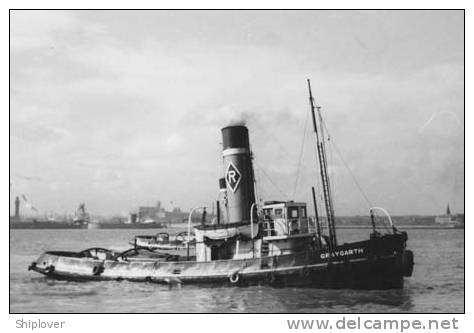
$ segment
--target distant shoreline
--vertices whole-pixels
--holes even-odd
[[[53,226],[49,225],[48,226],[36,224],[35,225],[27,223],[15,223],[14,225],[10,224],[9,229],[12,230],[43,230],[58,229],[62,230],[66,229],[71,230],[97,230],[128,229],[133,230],[156,229],[163,229],[161,228],[151,226],[145,229],[143,226],[138,226],[135,228],[131,226],[127,226],[127,228],[122,227],[118,226],[110,226],[103,228],[93,228],[81,227],[73,225],[67,224],[61,224],[59,223]],[[395,225],[398,230],[428,229],[437,230],[459,230],[464,229],[464,225]],[[335,229],[372,229],[372,225],[337,225]],[[181,228],[187,224],[180,223],[167,226],[170,228]],[[383,227],[378,226],[377,230],[383,230]]]

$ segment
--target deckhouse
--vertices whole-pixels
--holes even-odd
[[[218,216],[216,224],[196,226],[194,230],[196,237],[196,261],[201,262],[206,261],[255,258],[300,252],[323,242],[315,242],[316,230],[315,223],[308,218],[306,204],[301,202],[287,201],[266,201],[259,212],[255,202],[254,179],[252,160],[249,144],[248,129],[244,126],[230,126],[222,129],[223,143],[223,160],[225,175],[219,182],[220,186],[220,199],[217,204],[218,208]]]

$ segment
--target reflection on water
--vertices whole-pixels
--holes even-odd
[[[125,281],[95,282],[73,282],[52,280],[27,270],[28,265],[44,250],[81,250],[89,247],[98,246],[121,249],[127,248],[127,242],[135,233],[144,231],[130,230],[14,230],[10,232],[11,241],[10,282],[10,304],[12,312],[285,312],[438,312],[464,312],[464,243],[462,230],[410,230],[408,245],[415,253],[415,268],[413,277],[407,279],[405,289],[382,291],[330,290],[307,288],[275,288],[263,286],[245,287],[221,287],[169,286],[150,283],[137,283]],[[367,238],[368,230],[341,230],[339,238],[344,242]],[[150,235],[157,230],[149,230]]]

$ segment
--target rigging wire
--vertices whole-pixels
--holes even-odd
[[[284,198],[288,198],[288,197],[276,184],[271,178],[265,171],[264,169],[259,166],[256,162],[254,162],[257,166],[259,170],[269,181],[275,188]]]
[[[255,123],[255,127],[259,129],[255,133],[254,137],[264,137],[265,141],[270,141],[275,144],[276,144],[280,152],[279,157],[285,159],[287,162],[292,163],[295,161],[288,156],[292,156],[291,155],[283,145],[280,141],[276,135],[274,135],[274,132],[256,122]]]
[[[259,178],[257,181],[258,176],[257,175],[257,169],[256,171],[253,167],[252,173],[253,171],[253,177],[255,201],[255,202],[257,206],[257,210],[260,203],[261,198],[260,193],[259,182]],[[252,149],[251,150],[251,159],[252,163],[254,161],[254,157]]]
[[[335,205],[334,198],[338,197],[337,196],[335,191],[336,185],[336,173],[333,169],[334,163],[334,148],[331,143],[330,136],[329,132],[328,132],[326,127],[323,122],[323,126],[325,127],[327,133],[326,138],[324,136],[322,139],[323,141],[327,141],[329,144],[329,163],[327,167],[330,178],[329,185],[333,202],[333,211]],[[331,173],[332,170],[332,175]],[[324,131],[323,134],[324,135]]]
[[[304,130],[301,147],[300,151],[299,156],[296,173],[295,181],[292,196],[293,200],[294,199],[296,194],[298,183],[301,166],[305,143],[306,139],[307,127],[308,123],[309,113],[308,112],[305,120],[304,129]]]
[[[260,188],[260,196],[258,200],[258,204],[260,204],[265,201],[261,198],[268,198],[267,193],[263,188],[264,187]],[[259,181],[261,184],[261,177],[259,177]],[[259,172],[260,174],[260,170],[256,170]]]
[[[355,176],[350,168],[344,159],[336,144],[332,140],[328,140],[331,144],[341,160],[345,167],[348,171],[355,184],[365,200],[368,205],[369,208],[373,207],[373,205],[360,184],[357,180]],[[326,130],[329,139],[330,137],[330,133],[324,120],[322,122],[324,127]]]

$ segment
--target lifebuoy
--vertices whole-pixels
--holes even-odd
[[[239,281],[240,277],[240,275],[238,271],[237,271],[233,273],[229,276],[229,280],[232,284],[236,284]]]
[[[309,276],[310,270],[307,266],[304,266],[300,271],[300,275],[301,277],[305,277]]]
[[[94,276],[99,276],[104,270],[104,266],[100,264],[99,265],[95,265],[93,268],[92,272]]]

